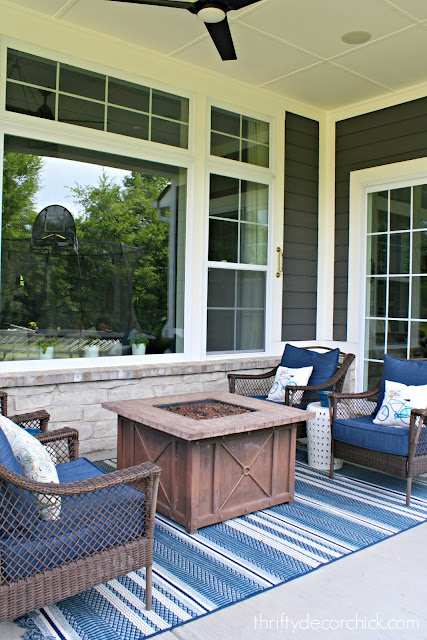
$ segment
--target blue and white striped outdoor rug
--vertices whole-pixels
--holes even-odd
[[[21,625],[27,628],[26,638],[80,640],[140,640],[209,613],[307,573],[322,565],[366,547],[427,520],[427,478],[414,481],[410,508],[404,506],[406,482],[395,478],[346,464],[331,481],[326,473],[316,471],[307,466],[305,452],[298,452],[295,499],[292,505],[285,504],[201,529],[194,535],[187,534],[182,527],[159,515],[157,519],[154,542],[153,595],[153,610],[145,611],[145,571],[137,571],[40,610],[21,619]]]

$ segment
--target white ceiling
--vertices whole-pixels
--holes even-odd
[[[202,22],[187,11],[173,8],[147,6],[100,0],[8,0],[7,4],[36,11],[60,22],[81,26],[124,40],[170,57],[297,100],[325,110],[335,109],[360,101],[386,95],[427,81],[427,0],[262,0],[258,3],[228,15],[238,60],[225,62],[221,60]],[[356,31],[369,31],[373,36],[368,43],[361,45],[345,45],[340,38],[345,32]]]

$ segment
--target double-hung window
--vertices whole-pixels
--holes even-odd
[[[231,169],[228,175],[210,173],[209,210],[207,336],[207,353],[214,353],[244,351],[259,351],[265,349],[265,325],[269,235],[269,187],[260,174],[260,180],[233,177]],[[268,167],[269,147],[269,124],[226,111],[212,108],[211,154],[245,163]]]

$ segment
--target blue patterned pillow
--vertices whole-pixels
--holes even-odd
[[[45,447],[33,436],[5,416],[0,416],[0,426],[9,443],[15,457],[22,468],[23,475],[28,478],[40,482],[48,482],[59,483],[58,475],[54,464]],[[36,497],[36,504],[39,516],[43,520],[55,520],[59,518],[61,509],[61,499],[59,496],[38,494]]]

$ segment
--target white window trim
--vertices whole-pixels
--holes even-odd
[[[367,216],[366,205],[368,193],[385,189],[392,189],[419,184],[427,183],[427,157],[418,159],[355,171],[350,174],[349,250],[348,279],[348,307],[347,320],[348,332],[347,337],[348,343],[352,344],[356,354],[356,390],[362,390],[363,384],[364,334],[366,266],[366,248]]]

